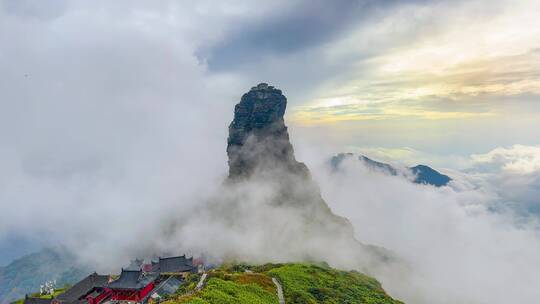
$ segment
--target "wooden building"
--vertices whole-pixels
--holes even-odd
[[[63,293],[59,295],[50,302],[53,304],[76,304],[83,303],[98,304],[102,302],[110,296],[107,287],[110,277],[107,275],[100,275],[94,272],[77,283]]]
[[[142,302],[146,297],[154,288],[156,284],[156,281],[159,276],[158,274],[150,273],[145,273],[140,269],[136,270],[130,269],[122,269],[122,271],[119,278],[113,282],[109,283],[108,287],[111,291],[111,300],[116,301]]]
[[[158,273],[162,276],[171,275],[184,275],[188,273],[192,273],[197,272],[197,267],[193,265],[193,258],[188,258],[184,255],[180,256],[161,258],[161,256],[156,262],[152,262],[152,272]]]

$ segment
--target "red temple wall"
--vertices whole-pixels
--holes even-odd
[[[140,297],[141,299],[145,297],[147,295],[153,290],[155,286],[153,282],[152,282],[140,291]]]
[[[118,290],[113,290],[112,293],[112,299],[114,300],[139,302],[154,289],[155,285],[153,282],[143,288],[139,290],[130,291]]]
[[[93,298],[90,296],[87,297],[87,303],[90,304],[99,304],[105,299],[109,297],[112,293],[113,292],[109,289],[105,289],[102,293],[97,296],[98,297]]]

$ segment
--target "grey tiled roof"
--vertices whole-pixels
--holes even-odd
[[[159,258],[159,273],[171,273],[186,272],[193,271],[194,267],[193,266],[193,258],[186,258],[184,254],[183,256],[170,257],[166,258]]]
[[[70,288],[66,291],[58,296],[55,300],[62,303],[76,303],[80,298],[85,296],[96,288],[101,288],[107,285],[109,279],[109,275],[98,275],[97,273],[93,273],[77,283]]]
[[[24,301],[24,304],[50,304],[52,300],[50,299],[34,298],[30,297],[26,297]]]
[[[182,283],[180,279],[175,276],[172,276],[168,278],[168,279],[164,281],[158,286],[156,288],[151,294],[155,294],[160,297],[165,297],[163,296],[174,294],[178,289]]]
[[[146,286],[157,278],[157,274],[143,274],[142,270],[130,270],[122,269],[120,277],[116,280],[108,284],[108,287],[112,289],[141,289]]]

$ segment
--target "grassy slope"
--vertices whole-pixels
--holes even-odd
[[[204,304],[211,303],[235,304],[240,303],[267,304],[275,304],[279,302],[275,293],[275,288],[269,276],[263,274],[239,272],[230,269],[220,268],[209,273],[209,277],[206,285],[203,290],[190,296],[181,296],[171,299],[168,303]]]
[[[315,265],[305,264],[287,264],[280,267],[274,268],[267,272],[270,276],[279,278],[283,286],[287,304],[298,303],[313,303],[336,304],[357,303],[380,304],[398,304],[402,302],[393,299],[386,294],[379,282],[372,278],[355,271],[348,272]]]
[[[49,299],[56,298],[56,297],[64,292],[65,292],[66,288],[61,288],[55,290],[53,295],[41,295],[38,293],[33,293],[29,295],[30,297],[35,298]],[[24,303],[24,298],[21,298],[11,303],[14,304],[20,304]]]
[[[320,303],[329,304],[363,303],[374,304],[399,304],[403,302],[394,300],[384,292],[379,282],[374,279],[357,272],[347,272],[310,264],[269,264],[260,266],[247,266],[243,265],[225,266],[209,273],[209,277],[206,287],[201,291],[189,296],[176,296],[170,299],[167,303],[199,304],[216,303],[222,304],[251,303],[257,304],[278,303],[275,287],[271,281],[271,277],[277,277],[282,283],[287,304],[316,304]],[[245,269],[251,270],[255,273],[245,273]]]
[[[270,303],[274,304],[278,303],[276,295],[263,289],[263,288],[254,283],[247,284],[215,278],[211,278],[204,290],[204,291],[191,298],[186,299],[186,301],[181,301],[180,303],[200,304],[207,303],[215,303],[232,304],[241,303],[264,304]]]

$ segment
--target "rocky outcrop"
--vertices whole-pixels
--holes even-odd
[[[282,91],[264,83],[260,83],[242,96],[241,101],[235,107],[234,118],[229,127],[229,133],[227,149],[229,160],[229,178],[233,179],[250,177],[255,171],[282,170],[307,176],[308,171],[305,165],[296,161],[292,145],[289,140],[289,135],[284,122],[284,117],[287,100]]]
[[[229,174],[218,197],[210,201],[208,206],[202,209],[207,212],[212,226],[222,227],[220,239],[223,243],[223,255],[258,262],[299,260],[297,261],[325,261],[337,266],[373,270],[390,260],[390,254],[384,249],[362,244],[355,239],[353,227],[348,220],[333,213],[322,197],[320,189],[313,179],[306,165],[296,160],[284,119],[287,101],[282,91],[262,82],[243,95],[234,110],[234,118],[229,127],[229,134],[227,147]],[[233,245],[240,239],[242,248]]]
[[[322,198],[317,184],[313,181],[306,165],[296,160],[284,119],[287,100],[280,90],[265,83],[260,83],[242,96],[241,100],[235,107],[234,118],[229,127],[229,133],[227,149],[229,160],[229,182],[251,181],[258,181],[274,189],[274,195],[270,204],[286,206],[300,210],[307,230],[314,227],[321,233],[331,235],[345,235],[352,239],[353,235],[352,225],[345,219],[334,214]]]
[[[312,179],[308,169],[305,164],[297,161],[294,155],[294,150],[289,140],[289,134],[283,118],[287,104],[287,99],[281,91],[265,83],[260,83],[242,96],[241,101],[234,107],[234,118],[229,127],[229,137],[227,143],[227,154],[229,158],[229,182],[251,182],[256,181],[274,189],[273,198],[270,204],[285,206],[299,210],[307,229],[315,229],[321,234],[345,236],[353,240],[353,227],[346,219],[334,214],[322,198],[319,187]]]

